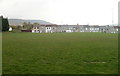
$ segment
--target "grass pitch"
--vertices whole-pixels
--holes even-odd
[[[18,33],[7,32],[3,33],[3,40],[2,44],[3,54],[3,74],[117,74],[118,72],[118,34],[102,33],[51,33],[53,34],[47,33]]]

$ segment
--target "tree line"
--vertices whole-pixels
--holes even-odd
[[[25,22],[21,25],[23,26],[19,25],[17,25],[15,26],[11,25],[11,26],[13,29],[14,30],[23,30],[21,29],[27,30],[31,30],[32,29],[34,25],[39,25],[39,23],[35,23]]]

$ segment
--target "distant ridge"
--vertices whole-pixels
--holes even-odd
[[[46,24],[52,24],[52,23],[42,20],[31,20],[19,19],[8,19],[10,25],[17,25],[15,26],[20,25],[21,25],[25,22],[28,23],[29,22],[33,24],[33,23]]]

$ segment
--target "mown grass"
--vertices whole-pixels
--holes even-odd
[[[117,34],[103,33],[51,33],[53,34],[47,33],[21,33],[14,33],[10,32],[12,33],[3,33],[3,74],[117,74],[118,72],[118,42],[118,36]]]

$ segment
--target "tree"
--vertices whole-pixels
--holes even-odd
[[[33,23],[33,25],[41,25],[38,23]]]
[[[32,25],[29,21],[28,23],[24,22],[23,25],[23,29],[25,29],[29,30],[33,28],[33,23]]]
[[[29,21],[27,27],[29,30],[33,28],[33,23],[32,25]]]
[[[27,24],[25,21],[23,24],[23,28],[25,29]]]
[[[17,26],[17,29],[20,30],[21,30],[22,27],[21,26]]]
[[[9,30],[9,26],[8,19],[6,18],[2,18],[2,31],[8,31]]]

